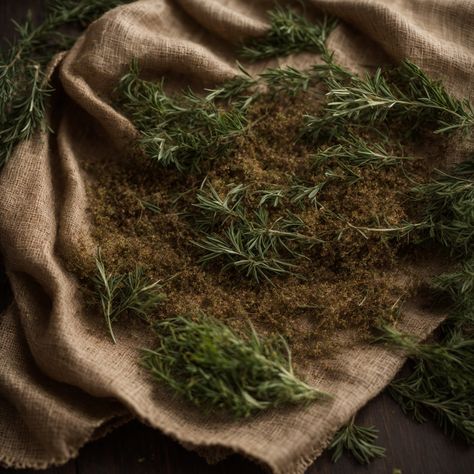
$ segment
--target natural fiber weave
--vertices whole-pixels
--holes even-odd
[[[81,446],[131,415],[165,432],[189,447],[208,450],[217,447],[242,453],[282,474],[302,473],[323,449],[340,425],[385,387],[403,363],[403,356],[376,346],[364,346],[348,349],[332,362],[332,377],[314,367],[306,372],[307,381],[334,395],[333,402],[267,412],[247,421],[228,421],[205,415],[170,397],[138,366],[138,348],[146,344],[148,335],[117,328],[118,344],[113,346],[105,331],[101,315],[84,311],[76,281],[66,270],[59,254],[69,251],[88,235],[87,206],[81,163],[91,152],[104,160],[128,158],[123,151],[137,134],[130,123],[111,106],[111,93],[132,59],[136,57],[149,78],[166,77],[169,83],[211,86],[235,74],[233,50],[236,42],[245,37],[265,33],[265,12],[274,2],[246,0],[142,0],[114,10],[92,24],[69,53],[57,57],[52,69],[57,92],[50,118],[56,134],[38,133],[32,140],[19,146],[0,177],[0,244],[15,301],[0,318],[0,462],[8,466],[37,468],[63,463],[76,456]],[[332,33],[328,46],[336,51],[336,61],[356,68],[408,57],[444,83],[456,95],[474,98],[474,2],[466,0],[316,0],[312,4],[333,13],[346,22]],[[404,328],[421,337],[433,330],[441,319],[414,302],[404,313]],[[307,54],[288,60],[300,64],[313,60]]]

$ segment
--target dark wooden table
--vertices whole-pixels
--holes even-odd
[[[362,410],[358,417],[358,422],[365,425],[374,425],[380,430],[379,443],[387,449],[386,457],[375,461],[369,467],[357,465],[351,458],[345,456],[336,464],[332,463],[327,452],[308,469],[307,474],[385,473],[390,474],[397,468],[404,474],[465,474],[474,472],[474,450],[446,438],[439,429],[430,423],[419,425],[407,419],[387,393],[382,393]],[[136,422],[132,422],[103,439],[92,443],[83,448],[78,458],[61,467],[47,470],[48,474],[245,474],[263,473],[262,469],[239,456],[233,456],[214,466],[210,466],[199,456],[186,450],[176,442],[166,437],[159,432]],[[5,37],[11,38],[14,33],[10,19],[23,20],[27,10],[31,9],[34,18],[43,15],[45,0],[0,0],[0,29]],[[0,474],[12,473],[16,471],[0,468]]]

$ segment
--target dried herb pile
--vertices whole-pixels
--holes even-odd
[[[426,175],[425,150],[420,146],[412,148],[410,157],[387,137],[374,136],[369,133],[344,135],[340,144],[316,146],[300,138],[304,114],[318,112],[323,97],[321,87],[315,86],[294,96],[281,92],[278,96],[263,94],[247,107],[245,132],[234,135],[225,155],[203,155],[198,164],[175,151],[182,161],[179,165],[163,157],[163,165],[140,155],[131,160],[114,160],[106,163],[88,162],[85,167],[91,177],[90,198],[95,238],[101,248],[102,258],[109,270],[119,273],[127,272],[140,264],[150,281],[161,281],[166,298],[150,316],[159,319],[203,311],[240,328],[250,318],[259,331],[284,334],[298,358],[304,358],[324,344],[326,352],[336,331],[348,328],[357,330],[362,337],[370,337],[369,329],[385,317],[390,318],[399,301],[410,294],[417,284],[405,261],[413,255],[408,243],[363,230],[382,221],[395,225],[416,218],[416,207],[406,203],[406,195],[413,185],[405,174],[424,180]],[[366,154],[366,163],[354,165],[346,158],[349,149]],[[156,87],[150,97],[161,87],[134,78],[136,89]],[[88,273],[96,272],[93,257],[90,253]],[[230,114],[227,104],[222,104],[224,113]],[[305,322],[304,331],[295,321]],[[138,93],[141,108],[146,103]]]

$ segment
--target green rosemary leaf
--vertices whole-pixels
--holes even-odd
[[[286,195],[284,189],[268,189],[264,190],[258,190],[253,193],[261,196],[258,204],[260,208],[261,207],[270,204],[273,208],[280,206],[282,202]]]
[[[349,424],[339,430],[336,434],[329,448],[333,450],[332,461],[337,462],[340,458],[345,450],[349,451],[360,464],[369,464],[374,458],[385,456],[385,448],[379,446],[375,444],[377,437],[377,430],[373,427],[364,427],[355,424],[354,416],[349,423]]]
[[[144,200],[140,200],[140,203],[143,208],[155,213],[161,213],[161,208],[156,204],[152,202]]]
[[[138,267],[133,271],[123,274],[114,274],[107,272],[99,248],[96,258],[96,265],[97,271],[94,280],[98,297],[100,301],[104,317],[111,337],[115,344],[116,340],[112,325],[123,314],[128,313],[136,315],[146,320],[151,311],[166,298],[165,294],[161,292],[161,287],[158,281],[152,282],[147,279],[144,274],[142,269]]]
[[[257,60],[299,52],[307,51],[319,53],[324,51],[327,38],[338,22],[333,18],[324,15],[321,22],[317,24],[310,23],[307,19],[288,8],[278,7],[269,12],[270,24],[270,29],[266,36],[262,38],[254,38],[248,41],[240,50],[240,55],[244,58],[252,60]]]
[[[291,201],[295,203],[299,203],[304,204],[307,200],[317,208],[320,207],[319,199],[319,195],[329,180],[328,179],[310,186],[302,184],[298,184],[294,185],[290,188]]]
[[[309,386],[297,378],[293,371],[289,349],[283,338],[260,338],[253,328],[245,336],[240,336],[222,323],[207,316],[201,315],[195,318],[178,317],[164,321],[156,326],[156,332],[159,337],[159,347],[154,350],[145,350],[143,361],[145,366],[158,381],[166,383],[172,390],[192,403],[207,410],[222,410],[236,417],[247,417],[257,412],[282,405],[289,404],[309,403],[314,400],[326,398],[327,395]]]

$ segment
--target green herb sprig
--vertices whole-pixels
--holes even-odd
[[[191,90],[184,91],[181,95],[172,97],[165,93],[163,82],[151,82],[140,79],[137,61],[131,64],[130,71],[121,80],[119,86],[122,108],[142,134],[139,143],[147,156],[157,163],[165,167],[173,166],[180,171],[189,170],[198,170],[202,160],[211,160],[224,155],[229,151],[236,135],[243,132],[247,124],[244,111],[241,107],[234,107],[228,110],[220,109],[213,100],[195,95]],[[223,92],[215,93],[208,95],[215,98],[222,97]]]
[[[116,339],[113,331],[113,323],[118,320],[120,316],[127,313],[139,316],[144,319],[162,302],[166,299],[166,295],[162,292],[162,288],[158,280],[153,282],[146,278],[142,268],[138,267],[133,271],[122,274],[114,274],[107,272],[99,249],[96,258],[96,267],[97,271],[94,280],[98,296],[109,333],[114,343],[116,343]]]
[[[353,417],[348,424],[339,430],[334,437],[329,449],[332,450],[332,461],[337,462],[341,457],[345,449],[351,453],[358,462],[362,464],[368,464],[376,458],[383,457],[386,449],[375,444],[378,432],[374,427],[364,427],[355,424],[355,417]]]
[[[416,233],[421,240],[431,239],[441,244],[447,248],[456,256],[469,255],[474,248],[474,159],[469,159],[460,164],[455,166],[449,172],[435,170],[435,178],[426,183],[415,186],[411,192],[411,199],[422,203],[422,210],[419,222],[403,222],[395,226],[385,222],[377,222],[374,227],[353,225],[341,216],[338,217],[346,223],[347,227],[356,230],[366,237],[371,233],[377,233],[388,237],[403,238],[408,238]]]
[[[398,69],[399,85],[385,77],[380,68],[374,74],[361,77],[354,75],[349,76],[349,80],[336,74],[331,74],[325,79],[329,89],[327,102],[322,116],[307,115],[303,133],[316,141],[321,134],[335,136],[347,122],[354,122],[373,125],[383,122],[389,117],[407,120],[416,123],[435,124],[435,133],[447,133],[459,129],[466,131],[474,125],[474,110],[468,100],[459,100],[447,93],[441,83],[430,79],[418,66],[406,59]]]
[[[222,198],[209,182],[200,188],[197,198],[198,202],[194,206],[201,212],[193,219],[204,236],[193,243],[204,252],[199,261],[205,264],[218,259],[224,261],[223,271],[233,267],[257,282],[263,279],[270,281],[271,276],[290,274],[295,268],[294,260],[303,257],[298,250],[299,245],[311,246],[322,241],[318,238],[301,233],[305,223],[295,215],[289,212],[272,220],[269,212],[264,206],[267,194],[260,199],[260,205],[255,209],[250,210],[244,205],[245,187],[241,185],[234,187]]]
[[[260,338],[252,327],[247,335],[241,336],[222,323],[208,316],[201,315],[195,318],[179,317],[166,320],[156,326],[156,332],[159,337],[158,349],[145,351],[143,362],[157,381],[164,382],[175,392],[194,404],[207,410],[221,410],[239,418],[248,416],[280,405],[306,403],[328,397],[324,393],[317,390],[297,378],[293,371],[290,350],[282,337]]]
[[[456,166],[447,172],[439,170],[432,181],[415,187],[412,194],[414,199],[425,203],[424,219],[429,229],[430,236],[448,248],[455,254],[468,254],[474,250],[474,157]]]
[[[9,49],[0,53],[0,140],[2,144],[0,151],[0,168],[5,164],[17,144],[31,137],[34,131],[44,124],[47,99],[52,90],[44,74],[44,68],[56,52],[69,48],[74,41],[73,37],[60,31],[62,26],[73,23],[84,27],[106,11],[126,2],[125,0],[55,0],[48,2],[46,18],[39,25],[34,25],[30,17],[22,24],[15,23],[18,39],[10,45]]]
[[[456,317],[457,326],[452,326],[449,321],[443,325],[443,337],[439,343],[418,343],[408,336],[392,328],[384,328],[384,339],[390,344],[406,351],[413,361],[413,370],[410,375],[394,381],[390,386],[390,393],[400,406],[404,412],[418,422],[425,422],[429,415],[436,421],[448,436],[458,436],[470,444],[474,443],[474,403],[472,395],[474,391],[474,340],[472,336],[472,316],[463,325],[459,327],[460,313]],[[471,315],[474,308],[473,300],[469,309]]]
[[[348,136],[340,137],[338,144],[321,149],[312,157],[315,166],[318,167],[329,162],[333,162],[342,166],[371,167],[376,169],[388,166],[397,166],[408,160],[412,160],[413,158],[404,156],[399,154],[394,154],[389,151],[384,143],[378,142],[369,144],[367,141],[353,134],[349,134]]]
[[[305,51],[319,53],[325,50],[325,43],[330,33],[337,24],[337,20],[331,17],[324,15],[320,23],[315,24],[310,22],[303,16],[288,8],[278,7],[269,12],[270,26],[269,32],[262,38],[254,38],[246,42],[239,51],[240,56],[253,61]]]

